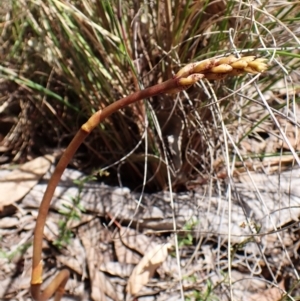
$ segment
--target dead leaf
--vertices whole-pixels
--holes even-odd
[[[256,300],[263,301],[277,301],[281,300],[283,293],[284,290],[285,292],[284,284],[284,280],[282,280],[279,284],[279,286],[270,288],[260,293],[253,294],[247,301],[258,301]]]
[[[149,250],[134,269],[128,281],[126,289],[127,292],[132,295],[136,295],[142,288],[143,286],[147,284],[152,277],[157,268],[165,261],[168,255],[168,249],[172,246],[168,243],[163,245],[157,245]]]
[[[121,278],[128,278],[132,272],[134,267],[134,265],[128,264],[123,264],[118,262],[114,262],[110,261],[111,262],[104,262],[100,265],[99,270],[103,272],[109,273],[111,275],[117,276]]]
[[[98,262],[98,255],[90,239],[82,235],[81,238],[82,243],[86,251],[86,254],[89,272],[91,283],[91,296],[92,300],[99,301],[105,301],[106,297],[104,293],[105,281],[103,284],[100,277],[100,273],[97,271],[96,264],[94,263]]]
[[[4,206],[10,205],[18,201],[24,197],[38,182],[43,175],[47,172],[51,165],[54,161],[54,156],[50,155],[44,155],[46,156],[36,158],[24,164],[17,169],[14,170],[6,176],[0,179],[0,189],[1,193],[0,198],[0,211],[2,211]]]
[[[13,217],[4,217],[0,219],[0,228],[3,229],[11,228],[16,226],[19,225],[20,221],[19,218]]]
[[[133,264],[137,264],[140,262],[141,256],[137,253],[133,251],[129,248],[125,246],[120,238],[121,237],[114,239],[114,247],[116,255],[117,258],[119,263]]]
[[[87,278],[86,270],[85,268],[86,254],[81,242],[80,242],[79,238],[75,237],[71,240],[71,241],[65,248],[61,255],[56,256],[57,260],[58,260],[64,265],[75,271],[80,275],[82,275],[82,279]]]
[[[80,229],[79,234],[81,241],[86,253],[86,258],[88,266],[89,273],[89,277],[91,282],[91,296],[92,300],[97,301],[107,301],[106,295],[113,300],[118,301],[118,297],[115,289],[112,285],[108,278],[105,274],[99,271],[99,267],[103,261],[103,255],[99,252],[98,247],[97,236],[95,235],[91,237],[91,233],[83,230],[84,229]],[[87,228],[91,227],[91,226],[95,222],[91,222]]]
[[[149,237],[136,231],[136,230],[125,227],[121,227],[120,230],[120,237],[124,245],[133,250],[134,250],[143,255],[150,249],[156,245],[157,244],[153,243]]]

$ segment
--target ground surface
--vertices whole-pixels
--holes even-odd
[[[230,198],[220,195],[209,195],[204,187],[200,191],[173,195],[173,201],[169,193],[146,195],[131,193],[129,189],[109,187],[99,183],[87,183],[81,190],[72,181],[85,178],[82,173],[72,170],[67,170],[55,194],[46,226],[43,253],[45,270],[44,275],[47,279],[52,277],[59,268],[67,267],[71,272],[71,278],[67,285],[67,296],[62,300],[133,300],[125,289],[129,282],[134,283],[127,289],[134,291],[139,277],[132,276],[134,267],[151,265],[151,261],[142,262],[154,249],[167,251],[160,255],[158,268],[154,275],[141,286],[136,294],[137,300],[180,300],[180,286],[188,300],[203,300],[205,294],[211,286],[210,300],[230,300],[230,292],[236,300],[279,300],[281,293],[275,285],[286,291],[297,278],[299,243],[298,218],[300,214],[300,169],[294,169],[277,174],[269,175],[260,173],[242,174],[233,183],[235,194]],[[49,172],[19,201],[3,207],[0,222],[1,239],[0,246],[1,254],[0,295],[3,300],[30,300],[28,291],[30,281],[32,249],[32,236],[38,207],[49,176]],[[63,240],[69,238],[69,242],[61,241],[64,247],[60,249],[54,243],[57,239],[61,228],[60,223],[64,218],[61,212],[73,207],[75,200],[79,200],[81,207],[75,209],[79,219],[70,219],[67,227],[72,230],[73,237],[67,235]],[[174,250],[174,227],[179,235],[179,255]],[[9,171],[1,170],[1,185],[8,182]],[[297,287],[290,292],[293,297],[297,294]],[[180,269],[176,259],[180,257]]]

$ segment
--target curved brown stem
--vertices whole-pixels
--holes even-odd
[[[55,300],[60,300],[63,294],[65,285],[69,276],[68,270],[63,270],[59,273],[45,290],[41,293],[42,275],[42,257],[41,259],[43,234],[46,219],[54,192],[60,180],[62,174],[80,145],[96,126],[113,113],[126,106],[143,99],[164,93],[176,93],[186,88],[203,78],[213,79],[217,80],[222,78],[227,75],[238,75],[244,73],[256,74],[265,71],[267,68],[266,59],[253,56],[243,57],[239,59],[233,56],[229,56],[218,59],[209,59],[199,62],[191,63],[179,70],[175,77],[162,83],[138,92],[114,102],[105,108],[94,113],[85,124],[84,123],[65,151],[57,165],[52,175],[45,192],[40,206],[34,233],[33,250],[33,258],[31,282],[31,292],[34,300],[38,301],[47,300],[55,293]]]
[[[39,209],[34,233],[33,250],[33,258],[31,282],[31,292],[33,299],[39,301],[46,300],[52,296],[55,292],[55,300],[59,300],[63,294],[65,285],[69,277],[69,273],[67,270],[63,270],[57,275],[46,289],[41,293],[42,275],[43,270],[41,254],[44,228],[51,201],[55,190],[60,180],[62,174],[77,150],[84,140],[96,126],[113,113],[124,107],[137,101],[163,93],[173,92],[184,88],[178,83],[178,78],[174,78],[157,85],[135,93],[119,100],[111,104],[102,110],[100,110],[93,114],[86,123],[82,125],[82,126],[66,149],[58,163],[50,179]]]

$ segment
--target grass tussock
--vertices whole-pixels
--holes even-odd
[[[293,18],[297,18],[297,4],[269,7],[268,1],[259,8],[245,3],[216,1],[172,2],[151,1],[147,3],[136,1],[126,3],[114,1],[24,1],[7,1],[7,5],[2,7],[1,46],[1,66],[2,116],[11,116],[2,134],[5,157],[17,162],[55,149],[59,150],[64,148],[80,125],[96,110],[139,89],[158,83],[169,78],[186,63],[231,53],[238,57],[242,54],[267,57],[273,66],[271,81],[262,76],[257,84],[261,93],[270,92],[284,76],[286,88],[290,89],[299,63],[297,49],[299,45]],[[127,108],[116,114],[99,127],[80,150],[72,163],[75,167],[91,172],[95,168],[109,171],[110,177],[101,179],[114,184],[117,177],[120,184],[139,189],[144,181],[149,191],[165,189],[170,186],[166,174],[171,170],[173,190],[189,189],[192,182],[207,182],[212,177],[218,177],[215,161],[224,161],[222,144],[220,120],[221,112],[224,125],[242,121],[243,132],[254,136],[255,129],[262,121],[247,124],[244,112],[249,110],[251,98],[257,100],[258,92],[253,89],[249,94],[245,89],[232,93],[252,80],[248,77],[241,77],[210,84],[204,81],[201,86],[192,88],[187,94],[156,97]],[[245,134],[234,137],[238,148],[245,139]],[[284,107],[288,109],[295,102],[289,101]],[[259,113],[260,118],[268,118],[265,114]],[[262,107],[256,110],[266,110]]]

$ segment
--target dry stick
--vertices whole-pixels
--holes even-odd
[[[263,59],[257,59],[254,57],[246,57],[239,59],[229,55],[229,57],[218,59],[210,59],[195,63],[191,63],[184,67],[172,78],[162,83],[148,88],[121,99],[111,104],[105,108],[94,113],[85,124],[83,124],[63,154],[56,167],[54,172],[51,177],[41,203],[38,214],[34,233],[33,250],[33,258],[31,282],[31,293],[34,300],[39,301],[48,300],[55,292],[55,301],[59,301],[64,293],[64,288],[69,277],[69,271],[65,269],[60,272],[43,292],[41,292],[43,265],[41,256],[42,250],[43,233],[47,215],[54,192],[60,180],[62,174],[80,145],[96,126],[113,113],[126,106],[140,100],[164,93],[176,93],[187,88],[202,78],[215,79],[219,79],[223,78],[227,75],[235,75],[247,72],[250,73],[257,73],[262,72],[268,68]]]

